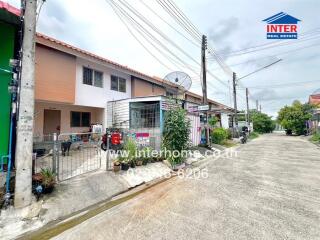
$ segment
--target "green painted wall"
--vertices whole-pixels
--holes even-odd
[[[9,137],[10,113],[10,109],[11,99],[10,95],[8,91],[8,85],[10,82],[12,75],[9,73],[0,70],[0,156],[7,155],[8,151]],[[13,26],[0,22],[0,68],[10,70],[9,65],[9,59],[13,58],[14,52],[14,46],[15,30]]]

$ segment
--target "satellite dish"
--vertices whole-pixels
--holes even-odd
[[[166,84],[167,91],[171,92],[175,95],[177,96],[184,93],[189,90],[192,84],[192,81],[189,75],[183,72],[179,71],[174,71],[176,72],[172,72],[166,75],[164,79],[166,83],[172,83],[170,84]]]

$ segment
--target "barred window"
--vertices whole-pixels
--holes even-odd
[[[92,78],[93,70],[89,68],[85,67],[83,67],[83,84],[92,85],[93,80]]]
[[[118,77],[111,75],[111,90],[118,91]]]
[[[98,87],[103,88],[103,73],[98,71],[94,71],[94,86]]]
[[[126,79],[113,75],[111,75],[111,90],[122,92],[126,93]]]
[[[120,92],[124,92],[125,94],[126,90],[126,79],[122,78],[119,78],[119,90]]]
[[[103,73],[99,71],[97,71],[87,67],[83,67],[83,84],[94,86],[98,87],[103,88]]]

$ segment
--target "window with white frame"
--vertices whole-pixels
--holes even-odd
[[[87,67],[83,67],[83,84],[89,85],[97,87],[103,88],[103,73],[100,71],[95,70]]]
[[[127,79],[123,78],[113,75],[111,75],[111,90],[122,92],[126,93],[126,80]]]

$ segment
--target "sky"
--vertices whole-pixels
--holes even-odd
[[[222,1],[214,0],[174,0],[175,3],[190,20],[200,33],[207,36],[209,45],[230,70],[236,73],[239,78],[257,70],[281,58],[280,62],[238,81],[237,98],[239,110],[245,109],[245,86],[249,89],[250,108],[256,108],[256,99],[261,105],[262,111],[276,118],[279,108],[296,100],[307,102],[310,94],[320,87],[319,67],[320,63],[320,0],[226,0]],[[117,15],[111,6],[109,0],[46,0],[41,10],[37,25],[37,31],[140,71],[150,75],[163,78],[169,73],[175,71],[183,71],[190,75],[192,82],[191,91],[201,94],[200,69],[201,49],[189,33],[184,30],[164,9],[156,0],[125,0],[148,20],[153,25],[145,27],[155,36],[151,46],[132,26],[128,29]],[[207,69],[212,73],[207,75],[208,97],[232,107],[231,88],[232,75],[229,71],[224,71],[216,61],[212,54],[207,54]],[[266,40],[266,25],[262,20],[280,12],[285,12],[301,20],[298,25],[298,40]],[[180,65],[170,54],[162,55],[165,50],[157,51],[162,42],[162,48],[166,48],[185,63]],[[8,0],[7,2],[17,7],[21,6],[19,0]],[[271,41],[280,46],[269,45]],[[139,42],[133,36],[129,29],[138,38]],[[157,33],[155,29],[161,32],[162,36]],[[132,15],[136,20],[137,16]]]

